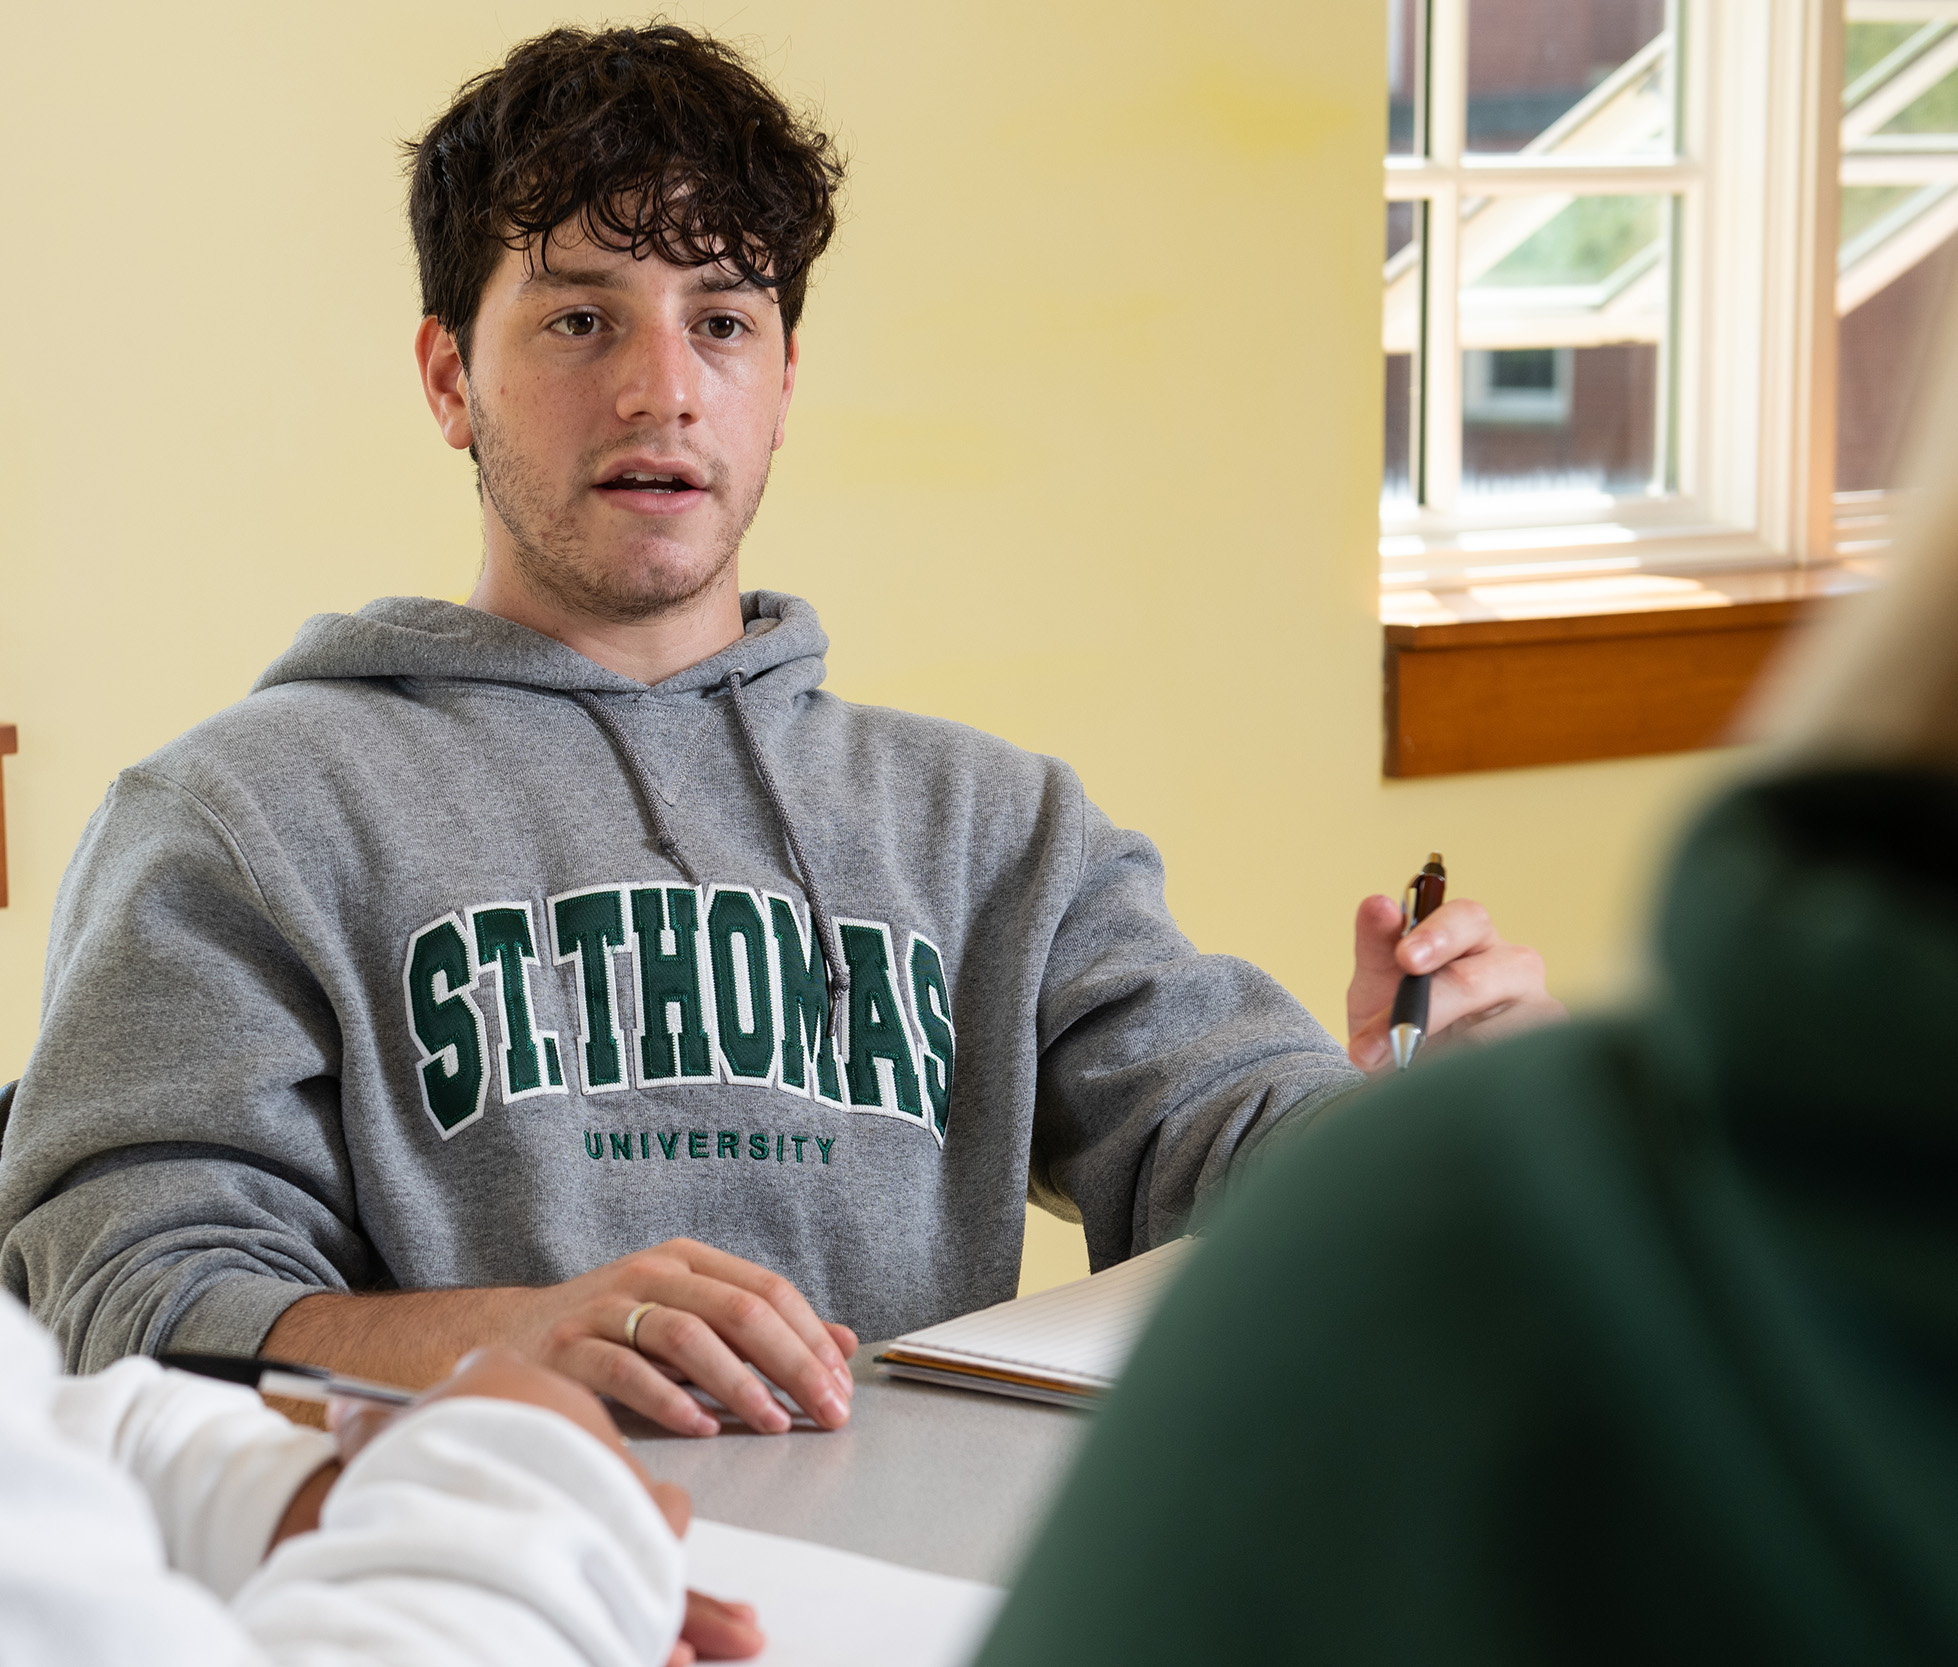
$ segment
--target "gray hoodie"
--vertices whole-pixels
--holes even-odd
[[[1081,1220],[1097,1267],[1172,1237],[1231,1162],[1294,1108],[1311,1108],[1356,1079],[1337,1044],[1271,979],[1243,961],[1196,954],[1166,912],[1158,853],[1094,809],[1070,769],[956,724],[843,702],[819,691],[827,641],[810,606],[783,594],[747,595],[743,640],[650,689],[509,621],[435,600],[395,599],[311,620],[247,698],[122,774],[88,827],[56,902],[41,1031],[0,1157],[0,1275],[61,1338],[71,1371],[166,1347],[250,1352],[287,1305],[312,1291],[552,1283],[674,1235],[694,1236],[788,1275],[824,1315],[881,1337],[1011,1296],[1027,1197]]]

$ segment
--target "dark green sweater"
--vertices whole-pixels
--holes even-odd
[[[1217,1662],[1895,1662],[1958,1659],[1958,1016],[1958,781],[1868,772],[1793,777],[1730,797],[1699,827],[1677,865],[1661,920],[1662,992],[1640,1017],[1567,1026],[1443,1061],[1355,1097],[1285,1143],[1197,1253],[1106,1409],[981,1658],[982,1667]]]

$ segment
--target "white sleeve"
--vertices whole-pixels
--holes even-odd
[[[319,1532],[288,1540],[234,1601],[234,1611],[275,1661],[310,1666],[375,1661],[480,1667],[648,1667],[664,1663],[678,1634],[686,1598],[681,1548],[643,1486],[602,1444],[560,1417],[520,1403],[466,1398],[441,1401],[402,1416],[363,1450],[328,1496]]]
[[[0,1291],[0,1653],[9,1667],[116,1667],[139,1660],[149,1667],[259,1667],[264,1656],[214,1596],[166,1566],[163,1542],[140,1487],[101,1458],[64,1440],[50,1416],[58,1385],[58,1360],[51,1341],[10,1295]]]
[[[278,1523],[298,1486],[336,1454],[331,1436],[292,1424],[247,1388],[163,1370],[153,1360],[131,1357],[95,1375],[61,1380],[52,1408],[55,1425],[72,1443],[100,1456],[135,1480],[148,1496],[170,1565],[226,1599],[260,1566]]]
[[[191,1520],[195,1502],[264,1499],[252,1509],[272,1523],[269,1478],[281,1463],[304,1475],[298,1448],[274,1462],[214,1428],[223,1387],[197,1383],[180,1400],[174,1374],[127,1371],[111,1386],[63,1384],[52,1343],[12,1297],[0,1290],[0,1658],[16,1667],[372,1667],[379,1662],[416,1667],[607,1667],[664,1663],[685,1607],[681,1549],[644,1489],[616,1457],[583,1431],[535,1407],[488,1400],[447,1400],[409,1414],[369,1444],[328,1497],[321,1531],[293,1538],[247,1582],[229,1607],[165,1561],[171,1532],[193,1560],[226,1564],[223,1527]],[[112,1459],[143,1469],[179,1522],[160,1531],[148,1491]],[[290,1432],[266,1429],[251,1404],[237,1409],[282,1452]],[[255,1522],[230,1536],[236,1546],[265,1539]],[[56,1403],[80,1441],[56,1426]]]

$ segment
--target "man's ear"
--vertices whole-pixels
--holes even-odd
[[[458,451],[472,448],[474,440],[467,398],[467,374],[454,336],[432,315],[424,318],[415,337],[415,351],[425,397],[447,443]]]
[[[788,338],[780,404],[772,442],[772,449],[780,449],[786,440],[786,420],[795,385],[800,353],[799,329]]]

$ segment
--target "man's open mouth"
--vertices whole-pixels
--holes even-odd
[[[657,493],[673,493],[699,490],[693,482],[681,475],[645,473],[634,471],[625,471],[598,484],[598,489],[610,491],[641,491]]]

